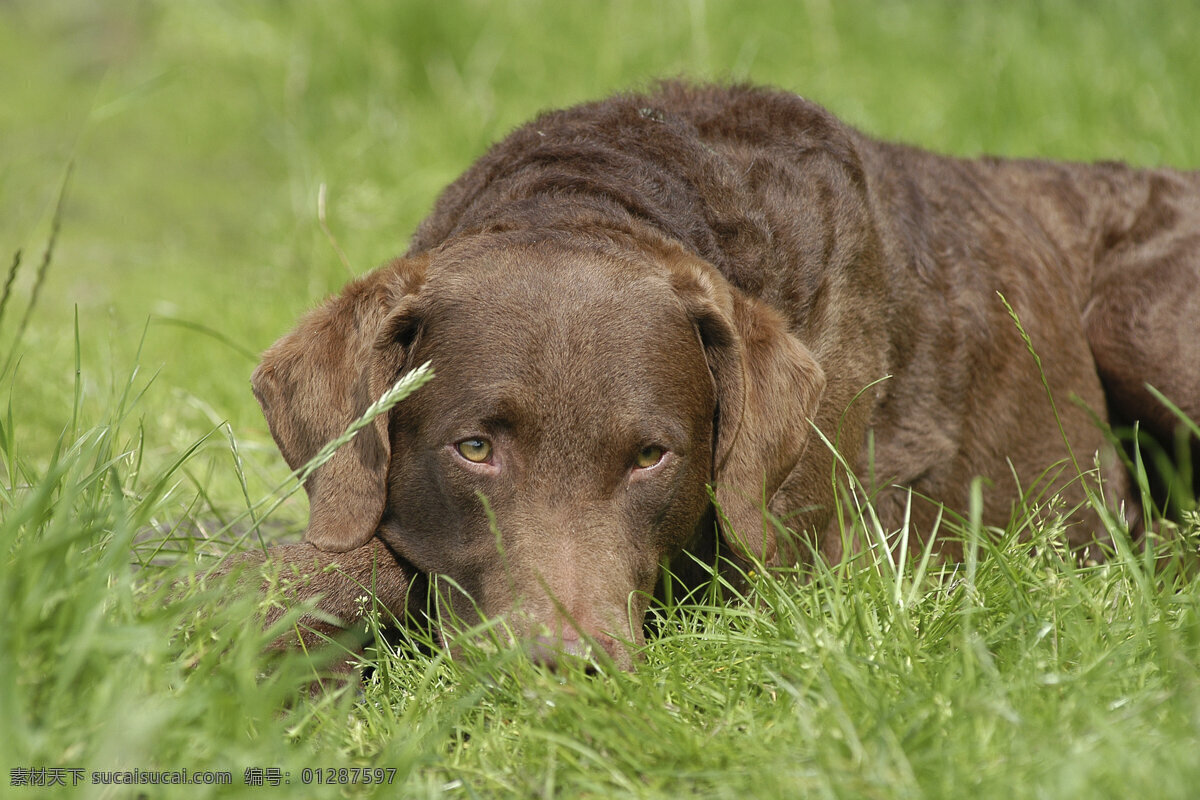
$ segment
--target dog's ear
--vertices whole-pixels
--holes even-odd
[[[738,291],[712,266],[694,257],[674,258],[671,281],[695,323],[715,383],[717,400],[716,443],[714,449],[714,493],[722,512],[721,529],[725,541],[739,557],[747,555],[772,564],[778,551],[774,526],[766,521],[763,513],[775,493],[799,461],[809,439],[811,422],[825,385],[825,375],[809,350],[791,333],[782,317],[769,306]]]
[[[405,311],[425,278],[425,258],[400,259],[348,285],[344,291],[304,317],[296,328],[269,348],[252,376],[253,391],[262,408],[272,434],[287,464],[294,469],[302,467],[332,440],[341,435],[394,382],[405,366],[405,347],[395,334],[404,327]],[[384,511],[390,444],[386,413],[360,431],[307,479],[305,487],[311,505],[305,540],[322,551],[345,552],[361,546],[374,534]]]

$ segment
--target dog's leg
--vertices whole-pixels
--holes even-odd
[[[335,618],[336,622],[309,614],[301,618],[293,630],[277,638],[272,645],[273,650],[301,646],[309,650],[320,648],[331,638],[337,637],[382,607],[382,613],[404,622],[413,576],[411,569],[399,561],[378,538],[374,537],[361,547],[342,553],[325,552],[306,542],[272,546],[265,554],[247,554],[233,565],[255,572],[265,560],[274,566],[284,602],[269,610],[263,623],[268,626],[274,624],[292,604],[318,598],[314,609]],[[348,672],[353,668],[353,658],[347,657],[334,666],[335,671]]]

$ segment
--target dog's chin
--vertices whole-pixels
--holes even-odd
[[[471,627],[444,626],[439,629],[440,642],[451,658],[464,664],[489,666],[512,658],[528,660],[534,664],[560,674],[580,673],[597,674],[613,670],[632,672],[640,658],[640,650],[644,642],[640,636],[634,641],[620,639],[606,633],[582,634],[569,628],[560,635],[553,634],[544,626],[540,626],[540,633],[516,632],[500,618]]]
[[[578,638],[560,638],[552,636],[537,636],[524,641],[520,644],[533,662],[556,672],[567,672],[579,669],[591,675],[610,668],[628,672],[634,670],[633,644],[619,641],[609,636],[601,634],[596,636],[586,636]]]

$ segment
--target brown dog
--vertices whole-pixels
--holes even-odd
[[[382,602],[402,617],[408,583],[437,576],[439,607],[466,621],[499,615],[543,662],[597,644],[627,668],[663,562],[686,572],[685,552],[711,563],[718,549],[738,565],[791,563],[818,553],[836,560],[846,546],[833,513],[835,456],[813,429],[834,443],[871,495],[885,530],[898,529],[907,512],[918,535],[932,531],[939,503],[965,511],[973,477],[986,477],[984,524],[1004,526],[1030,486],[1057,464],[1040,486],[1063,493],[1071,546],[1094,548],[1108,536],[1068,458],[1064,436],[1085,471],[1102,454],[1108,496],[1137,525],[1128,478],[1076,397],[1101,418],[1136,420],[1156,435],[1171,437],[1176,420],[1143,386],[1153,383],[1193,418],[1200,418],[1200,173],[988,159],[962,161],[872,140],[797,96],[765,90],[667,84],[651,95],[627,95],[542,116],[504,139],[445,191],[404,257],[352,283],[266,352],[253,386],[286,462],[298,467],[339,434],[405,371],[431,360],[436,379],[337,452],[306,484],[312,510],[304,545],[281,554],[282,559],[337,561],[357,583],[384,585]],[[355,613],[327,572],[314,586],[333,592],[325,607],[346,619]],[[1041,359],[1040,372],[998,294],[1010,302]],[[763,509],[796,533],[784,539]]]

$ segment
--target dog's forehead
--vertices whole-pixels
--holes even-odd
[[[531,390],[541,397],[591,394],[618,403],[623,399],[649,403],[696,393],[693,384],[708,381],[703,349],[691,319],[666,278],[650,264],[599,254],[555,248],[524,247],[487,250],[445,265],[433,264],[423,290],[425,305],[419,359],[430,359],[448,391],[451,381],[517,387],[527,396]]]
[[[486,350],[496,349],[490,342],[497,340],[514,345],[524,341],[552,351],[568,350],[572,356],[600,358],[631,340],[683,330],[691,323],[665,277],[648,261],[639,261],[633,256],[618,258],[609,253],[549,246],[499,246],[471,252],[442,264],[434,262],[422,290],[426,297],[428,329],[470,339]]]
[[[667,299],[666,282],[651,260],[634,252],[607,250],[582,246],[567,246],[553,241],[513,244],[501,238],[493,241],[462,243],[431,259],[423,291],[438,300],[512,305],[517,309],[526,308],[547,296],[559,297],[561,306],[573,302],[603,302],[617,297],[626,286],[637,284],[642,302]]]

